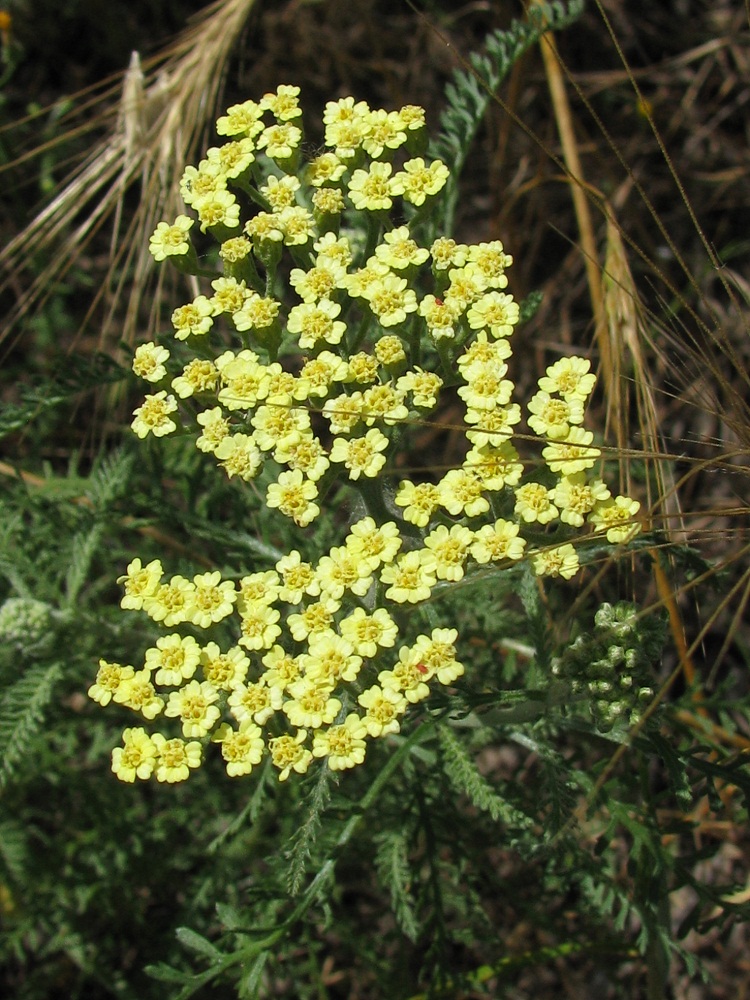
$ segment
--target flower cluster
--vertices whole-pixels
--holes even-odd
[[[200,268],[188,214],[156,227],[150,252],[206,280],[203,292],[173,311],[170,344],[142,343],[135,352],[132,369],[155,389],[136,410],[132,428],[139,437],[196,433],[196,447],[212,457],[227,475],[264,489],[266,505],[304,529],[318,516],[333,486],[344,481],[368,514],[347,525],[341,543],[313,562],[295,548],[269,568],[232,581],[215,572],[165,578],[161,562],[132,561],[124,577],[123,608],[143,611],[170,632],[148,650],[141,669],[103,661],[89,695],[103,705],[113,700],[147,720],[176,719],[182,736],[149,735],[141,725],[126,730],[112,767],[121,780],[182,781],[201,761],[206,743],[219,743],[229,775],[248,774],[268,754],[282,781],[322,757],[332,769],[348,769],[364,760],[367,739],[397,733],[405,710],[428,696],[431,681],[450,686],[463,672],[453,627],[421,632],[404,612],[485,563],[507,565],[529,556],[535,574],[571,578],[579,569],[579,552],[569,539],[583,527],[619,544],[637,533],[637,500],[616,496],[591,471],[601,456],[582,421],[595,380],[584,358],[564,358],[548,368],[527,408],[527,426],[542,446],[543,471],[529,476],[512,439],[523,417],[509,376],[510,342],[520,309],[506,289],[511,258],[498,240],[469,247],[443,236],[422,245],[416,235],[450,176],[444,163],[425,160],[424,111],[411,105],[396,111],[374,110],[350,97],[329,103],[324,111],[325,149],[305,163],[298,87],[283,86],[260,99],[229,107],[216,128],[228,140],[183,174],[180,190],[200,232],[216,240],[221,274]],[[454,387],[465,408],[466,457],[460,467],[418,482],[399,477],[393,459],[401,428],[435,411],[443,388]],[[203,634],[223,622],[235,643],[224,649]],[[389,502],[381,485],[395,479]]]

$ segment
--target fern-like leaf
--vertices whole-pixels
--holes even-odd
[[[412,941],[416,941],[419,930],[410,895],[410,887],[412,872],[408,857],[408,847],[406,838],[401,830],[390,830],[380,836],[375,861],[376,867],[381,884],[389,891],[393,913],[404,935]]]
[[[66,355],[60,362],[57,373],[53,378],[47,378],[34,385],[24,387],[21,391],[21,402],[0,406],[0,439],[16,430],[25,427],[43,412],[67,400],[105,384],[121,381],[128,372],[107,355],[99,353],[89,356]]]
[[[438,738],[441,746],[445,773],[456,791],[467,796],[475,807],[489,814],[493,820],[503,823],[510,827],[527,829],[534,823],[527,815],[499,795],[486,779],[479,772],[476,765],[454,733],[448,726],[443,725],[437,728]]]
[[[28,752],[34,738],[42,729],[45,709],[52,698],[55,686],[63,674],[62,665],[55,663],[51,665],[44,664],[28,669],[18,681],[7,689],[0,703],[0,790],[6,785],[14,773],[16,766]]]

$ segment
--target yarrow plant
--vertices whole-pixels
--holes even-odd
[[[335,771],[362,764],[369,741],[398,733],[406,711],[428,697],[434,684],[450,687],[464,673],[458,629],[418,613],[432,597],[466,579],[527,560],[536,576],[573,578],[581,567],[581,540],[625,544],[639,531],[637,500],[613,494],[594,470],[602,458],[583,419],[596,380],[586,359],[567,356],[549,367],[525,408],[529,441],[537,441],[542,461],[522,459],[513,438],[524,417],[509,375],[510,340],[521,313],[507,286],[512,259],[499,241],[464,246],[444,234],[419,242],[450,176],[445,163],[427,160],[423,109],[374,110],[351,96],[325,105],[324,149],[305,161],[298,87],[282,86],[274,93],[230,107],[216,124],[224,141],[182,175],[181,192],[190,214],[158,225],[149,246],[156,261],[168,260],[205,283],[200,295],[173,310],[171,337],[136,348],[132,369],[154,388],[135,411],[132,429],[140,438],[187,434],[227,475],[264,491],[266,506],[305,530],[325,511],[326,498],[345,483],[350,500],[339,543],[315,559],[300,543],[272,565],[232,580],[213,570],[189,578],[166,574],[161,561],[134,558],[121,578],[123,609],[143,612],[165,629],[139,667],[102,660],[88,695],[104,707],[112,701],[133,711],[137,719],[112,753],[112,769],[121,781],[182,782],[200,765],[211,742],[219,747],[229,776],[248,775],[268,756],[281,781],[307,771],[318,757]],[[463,463],[440,476],[403,478],[395,461],[409,425],[427,419],[449,390],[461,400],[466,451]],[[218,244],[218,258],[205,251],[211,239]]]

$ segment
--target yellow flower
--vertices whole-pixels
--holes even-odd
[[[378,362],[385,368],[400,366],[406,359],[406,355],[402,341],[398,336],[392,335],[386,335],[378,339],[374,346],[374,352]]]
[[[219,255],[227,264],[236,264],[246,259],[252,251],[252,243],[244,236],[236,236],[222,242],[219,248]]]
[[[229,179],[235,179],[241,176],[255,160],[254,141],[246,136],[240,139],[228,142],[219,147],[212,147],[207,150],[206,158],[210,167],[214,169],[216,173]],[[196,206],[195,200],[192,205]]]
[[[278,781],[285,781],[292,770],[301,774],[306,772],[313,758],[309,749],[302,745],[307,737],[307,731],[303,729],[297,732],[295,736],[286,734],[271,740],[268,745],[273,765],[279,769]]]
[[[261,105],[253,101],[249,100],[239,104],[235,104],[228,109],[225,116],[219,118],[216,125],[218,135],[247,135],[252,137],[264,129],[261,120],[263,112]]]
[[[427,668],[430,677],[437,677],[438,682],[445,685],[453,683],[456,679],[464,674],[464,666],[456,658],[455,644],[458,634],[456,629],[437,628],[432,630],[430,637],[423,635],[418,636],[413,648],[421,666]]]
[[[227,724],[221,725],[212,738],[212,742],[220,743],[222,755],[226,763],[227,774],[232,777],[250,774],[255,766],[261,761],[265,747],[260,728],[250,721],[245,721],[240,725],[239,730],[234,730]]]
[[[386,610],[382,608],[377,608],[369,614],[363,608],[359,607],[340,622],[340,632],[352,645],[354,650],[358,655],[369,658],[376,656],[379,648],[389,648],[395,645],[398,634],[397,626]]]
[[[593,433],[578,426],[572,426],[565,440],[552,442],[543,449],[542,454],[545,461],[551,471],[566,476],[571,476],[592,467],[600,456],[600,449],[589,447],[593,439]]]
[[[184,305],[173,311],[171,319],[175,332],[175,339],[184,340],[189,336],[193,335],[197,336],[206,334],[213,323],[214,304],[204,295],[199,295],[191,303]]]
[[[348,769],[362,763],[365,757],[367,728],[361,718],[355,713],[350,713],[343,723],[315,733],[312,753],[314,757],[326,757],[329,768],[334,771]]]
[[[415,484],[408,480],[404,480],[399,485],[394,501],[397,506],[404,507],[404,519],[420,528],[426,526],[434,513],[440,505],[440,494],[437,486],[431,483],[423,483]]]
[[[90,698],[102,706],[109,704],[124,682],[133,678],[135,672],[133,667],[109,662],[104,659],[99,659],[99,666],[94,684],[90,686],[87,693]]]
[[[482,564],[492,561],[500,561],[505,559],[518,560],[523,557],[526,544],[525,540],[519,537],[519,525],[503,519],[498,519],[492,524],[486,524],[480,527],[474,534],[474,540],[470,548],[470,552],[475,561]]]
[[[126,728],[123,733],[123,746],[114,748],[112,752],[112,770],[119,780],[130,783],[134,782],[136,777],[143,780],[148,778],[152,775],[156,761],[157,746],[143,728]]]
[[[420,660],[420,651],[414,648],[406,646],[399,649],[399,660],[391,670],[381,671],[378,675],[378,680],[384,691],[388,690],[403,694],[409,703],[415,704],[429,696],[429,689],[428,682],[432,676],[430,668]]]
[[[332,547],[328,554],[321,557],[316,568],[316,576],[320,584],[322,593],[338,601],[347,590],[362,598],[369,589],[372,579],[372,573],[369,562],[361,559],[346,546]]]
[[[553,502],[554,491],[536,482],[527,482],[515,490],[515,500],[514,513],[519,515],[525,523],[537,522],[541,524],[546,524],[559,517],[559,512]]]
[[[205,233],[210,228],[221,226],[228,228],[235,228],[239,226],[239,220],[240,206],[235,197],[231,192],[224,190],[219,190],[196,203],[195,207],[198,214],[201,232]]]
[[[411,238],[408,227],[402,226],[384,234],[384,242],[376,247],[375,252],[376,258],[390,268],[401,270],[424,263],[429,258],[429,251],[419,247],[417,243]]]
[[[340,601],[325,593],[318,600],[308,604],[298,613],[290,614],[286,621],[287,627],[293,638],[299,642],[307,640],[312,636],[320,636],[331,632],[335,613],[340,609]]]
[[[528,410],[533,415],[528,418],[529,427],[538,435],[554,441],[560,441],[567,440],[572,426],[582,424],[584,415],[582,402],[578,399],[572,398],[568,401],[552,397],[546,391],[540,391],[534,395],[528,404]]]
[[[357,210],[364,211],[372,211],[387,210],[392,207],[392,198],[393,190],[391,176],[392,168],[389,163],[374,162],[370,165],[369,170],[358,169],[354,171],[348,183],[348,190],[352,203]]]
[[[202,759],[201,744],[196,741],[186,742],[180,738],[168,739],[158,732],[152,738],[157,753],[156,770],[156,777],[158,782],[176,783],[187,779],[191,770],[200,766]]]
[[[378,526],[372,517],[368,516],[351,525],[346,541],[346,547],[357,559],[366,561],[370,569],[374,571],[383,563],[391,562],[402,545],[402,539],[394,522],[388,522],[383,525]]]
[[[476,265],[487,280],[490,287],[497,288],[503,288],[507,286],[508,280],[504,272],[513,263],[513,258],[505,253],[501,241],[495,241],[479,243],[468,248],[467,260]]]
[[[200,652],[200,660],[204,679],[219,690],[230,691],[236,686],[243,683],[250,666],[250,661],[242,649],[235,645],[223,654],[216,642],[209,642]]]
[[[207,681],[190,680],[183,688],[170,693],[164,714],[168,717],[179,718],[182,724],[183,737],[203,738],[211,731],[220,718],[220,709],[214,704],[218,699],[218,691]]]
[[[480,478],[471,471],[464,469],[449,470],[438,485],[440,504],[455,516],[465,513],[469,518],[489,511],[489,501],[482,495],[485,487]]]
[[[366,153],[374,159],[378,159],[387,150],[395,149],[406,143],[407,135],[402,121],[398,112],[388,112],[379,108],[368,113],[365,118],[366,132],[362,141],[362,146]]]
[[[253,605],[249,605],[244,608],[241,617],[241,636],[238,641],[239,645],[251,650],[269,649],[281,633],[281,629],[277,624],[280,618],[280,611],[258,602]]]
[[[430,252],[433,262],[433,267],[437,271],[463,267],[467,260],[469,247],[464,244],[458,244],[454,239],[447,237],[438,237],[430,247]]]
[[[197,423],[204,428],[202,434],[196,439],[196,447],[203,452],[215,452],[221,442],[230,432],[229,420],[225,418],[220,407],[215,407],[197,414],[196,419]]]
[[[324,682],[316,682],[308,678],[303,678],[289,686],[288,693],[291,697],[281,707],[292,725],[299,728],[316,729],[332,723],[341,708],[341,701],[332,696],[332,687]]]
[[[238,585],[238,596],[237,609],[241,615],[247,611],[251,613],[256,605],[264,605],[268,606],[275,603],[281,592],[281,585],[278,572],[267,570],[249,574],[241,578]]]
[[[260,102],[260,107],[271,112],[278,121],[283,122],[301,116],[302,110],[299,106],[299,98],[300,88],[292,85],[279,85],[276,91],[264,94]]]
[[[393,177],[392,190],[394,194],[402,194],[405,200],[417,206],[421,206],[428,196],[434,196],[443,188],[450,175],[447,167],[440,160],[435,160],[428,167],[423,159],[419,157],[405,162],[402,170]]]
[[[313,349],[321,342],[331,345],[339,345],[346,330],[346,323],[335,320],[342,310],[339,304],[327,299],[322,299],[316,302],[306,302],[295,306],[290,310],[287,321],[288,332],[299,335],[299,346],[303,349]]]
[[[597,532],[606,531],[606,539],[613,544],[623,543],[630,540],[641,531],[641,524],[633,520],[640,508],[640,503],[632,498],[622,495],[598,501],[588,519],[594,525]]]
[[[263,655],[262,661],[266,669],[259,680],[262,684],[270,689],[277,689],[282,693],[286,691],[291,684],[300,679],[302,671],[299,659],[286,652],[280,645],[275,645]]]
[[[126,574],[117,579],[117,583],[124,585],[125,593],[119,605],[124,609],[140,610],[143,606],[144,599],[153,595],[159,586],[163,573],[162,565],[160,560],[153,560],[144,567],[140,559],[136,558],[128,565]]]
[[[356,653],[353,644],[345,637],[329,632],[311,636],[309,643],[309,652],[303,655],[301,660],[305,676],[312,680],[329,684],[333,687],[340,682],[351,683],[356,680],[363,662],[361,656]]]
[[[569,476],[563,476],[555,487],[553,501],[560,510],[560,517],[563,522],[580,528],[584,522],[584,516],[592,511],[597,502],[607,500],[610,496],[610,491],[601,480],[586,480],[584,472],[579,472]]]
[[[515,387],[513,382],[503,378],[507,366],[490,362],[483,365],[477,364],[462,371],[462,376],[467,380],[467,384],[458,388],[458,394],[470,408],[477,410],[493,410],[508,403]]]
[[[172,577],[167,583],[163,583],[158,586],[154,593],[144,597],[143,607],[146,612],[153,620],[162,622],[167,627],[171,627],[186,620],[186,611],[192,596],[193,584],[184,577],[178,575]]]
[[[238,281],[231,277],[220,277],[210,283],[215,292],[210,301],[214,315],[225,313],[233,314],[241,310],[246,300],[252,293],[246,286],[244,281]],[[194,305],[199,301],[194,299]]]
[[[473,533],[463,525],[453,525],[449,528],[444,525],[438,525],[424,540],[425,548],[421,553],[422,562],[433,570],[438,579],[454,581],[462,580],[464,573],[463,567],[467,558],[469,547],[473,540]]]
[[[390,585],[385,593],[386,598],[397,603],[418,603],[426,600],[430,597],[431,589],[436,583],[436,576],[432,567],[425,565],[418,551],[410,551],[401,555],[393,562],[383,567],[380,576],[381,583]]]
[[[559,393],[565,399],[569,401],[576,399],[584,402],[593,390],[596,380],[595,375],[589,373],[590,361],[573,356],[560,360],[546,369],[546,375],[540,378],[538,383],[540,389],[549,393]]]
[[[323,185],[329,183],[334,184],[340,180],[346,172],[348,168],[334,152],[328,151],[316,157],[307,164],[306,175],[307,182],[313,186],[319,188]]]
[[[206,629],[231,614],[237,596],[232,581],[221,581],[220,571],[214,571],[194,576],[193,580],[194,588],[191,595],[191,600],[186,609],[186,620],[199,627]]]
[[[187,398],[195,394],[204,394],[215,390],[218,380],[218,372],[213,362],[206,359],[195,358],[188,363],[183,370],[183,373],[172,380],[171,387],[179,398]]]
[[[305,595],[317,596],[320,592],[320,585],[312,565],[308,562],[303,561],[298,550],[292,550],[274,565],[280,575],[282,582],[278,594],[279,598],[289,604],[299,604]]]
[[[179,215],[173,224],[160,222],[150,239],[149,250],[156,261],[162,261],[168,256],[179,256],[187,254],[190,249],[190,242],[187,234],[194,223],[194,220],[184,215]]]
[[[496,338],[505,338],[510,336],[519,319],[519,307],[510,295],[496,291],[489,291],[476,300],[469,309],[467,315],[469,326],[473,329],[489,329],[491,335]],[[481,272],[487,281],[486,272]]]
[[[132,369],[137,376],[151,382],[158,382],[167,375],[164,363],[170,357],[170,351],[152,342],[148,342],[138,346],[134,354]]]
[[[179,685],[192,677],[200,661],[200,647],[192,636],[181,637],[178,633],[158,638],[155,648],[148,649],[145,654],[145,666],[149,671],[156,670],[155,680],[157,684],[169,686]]]
[[[245,481],[253,480],[261,469],[263,462],[263,456],[253,435],[241,434],[230,434],[223,436],[216,446],[213,451],[221,466],[226,472],[229,478],[236,476]]]
[[[411,392],[414,405],[421,408],[431,409],[437,405],[437,398],[444,381],[435,373],[426,371],[418,367],[399,378],[397,382],[397,390],[402,393]]]
[[[163,390],[155,394],[146,396],[142,405],[134,411],[134,419],[131,425],[132,429],[139,438],[143,439],[149,434],[160,437],[170,434],[178,428],[175,421],[171,419],[170,414],[176,411],[178,405],[175,397]]]
[[[523,474],[524,469],[523,465],[519,460],[518,452],[507,440],[496,446],[489,444],[472,448],[467,454],[463,467],[477,477],[485,489],[498,491],[507,486],[516,486]]]
[[[361,476],[368,478],[373,478],[377,476],[385,464],[387,458],[382,453],[389,445],[388,439],[376,428],[372,428],[362,437],[356,437],[348,440],[343,438],[335,438],[332,445],[330,456],[332,462],[343,463],[348,470],[349,479],[356,481]]]
[[[260,681],[252,684],[238,683],[234,685],[227,703],[231,713],[239,723],[253,722],[263,726],[281,707],[283,699],[283,690],[277,686],[270,686]]]
[[[314,501],[318,494],[318,489],[314,482],[304,478],[299,469],[294,469],[288,472],[281,472],[277,483],[271,483],[266,494],[266,502],[269,507],[277,507],[285,517],[291,517],[295,524],[303,528],[316,518],[320,512],[320,508]]]
[[[407,286],[406,280],[392,273],[388,273],[374,282],[367,291],[366,297],[369,305],[381,326],[388,327],[404,323],[408,313],[415,312],[418,307],[415,292]]]
[[[114,701],[142,714],[146,719],[151,720],[161,713],[164,707],[164,700],[158,696],[151,681],[151,672],[147,669],[143,669],[124,679],[112,696]]]
[[[369,736],[376,738],[399,732],[400,728],[399,716],[405,713],[408,707],[408,703],[405,697],[398,691],[392,688],[383,688],[378,685],[373,685],[358,696],[358,703],[367,710],[362,720]]]
[[[240,310],[233,313],[232,317],[235,327],[238,331],[243,332],[253,329],[262,330],[272,325],[278,316],[280,305],[275,299],[268,297],[262,297],[252,291],[245,300]]]
[[[266,127],[260,134],[257,140],[258,149],[265,149],[268,156],[277,161],[289,159],[300,144],[302,137],[302,131],[297,127],[286,122],[282,122],[275,125]]]
[[[578,556],[572,544],[568,543],[560,546],[539,551],[533,555],[532,564],[535,574],[539,576],[560,576],[566,579],[572,578],[580,569]]]

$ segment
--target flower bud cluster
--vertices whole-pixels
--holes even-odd
[[[663,647],[664,631],[662,623],[653,616],[638,618],[636,606],[628,602],[604,603],[596,613],[593,634],[580,636],[553,665],[553,674],[560,679],[569,681],[573,695],[583,695],[595,726],[602,732],[608,732],[616,726],[634,726],[640,719],[643,712],[654,697],[654,691],[650,684],[653,677],[653,665]]]

